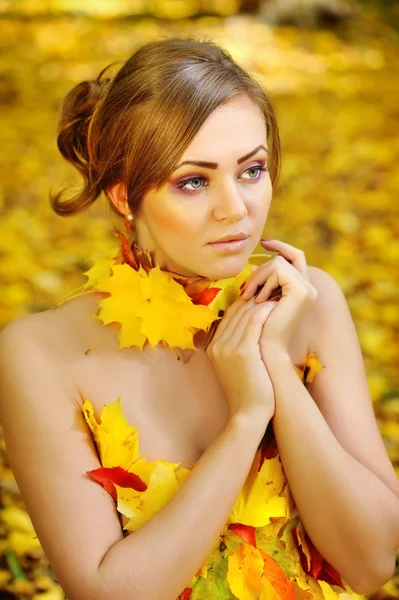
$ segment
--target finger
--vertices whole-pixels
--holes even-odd
[[[248,310],[254,305],[254,301],[248,302],[244,301],[238,298],[226,311],[219,323],[213,338],[208,347],[210,352],[217,341],[221,340],[225,342],[231,334],[231,327],[234,327],[240,318],[242,311],[246,312]]]
[[[278,275],[276,270],[272,271],[264,285],[258,294],[254,299],[254,303],[257,304],[263,303],[271,300],[271,296],[279,296],[287,295],[287,290],[283,290],[283,286],[279,285]],[[278,287],[281,291],[275,295],[271,293]]]
[[[261,245],[269,250],[277,251],[281,256],[291,264],[308,280],[308,272],[306,258],[305,254],[302,250],[282,241],[278,240],[260,240]]]
[[[255,303],[259,303],[270,300],[274,297],[280,297],[288,295],[289,288],[296,282],[300,285],[309,285],[300,273],[285,261],[283,262],[277,261],[273,270],[270,274],[267,280],[254,300]]]
[[[221,315],[218,321],[217,328],[218,335],[220,335],[228,324],[230,320],[243,304],[244,303],[240,297],[235,301],[224,311],[219,311],[219,315]]]
[[[258,267],[255,271],[252,272],[243,284],[241,292],[239,297],[245,300],[249,300],[257,291],[258,286],[262,286],[267,278],[273,267],[273,258],[271,260]]]
[[[275,306],[275,303],[264,303],[260,306],[248,302],[249,309],[240,313],[240,317],[235,324],[234,329],[225,332],[225,337],[220,340],[222,344],[234,348],[243,343],[243,337],[250,321],[253,321],[255,325],[261,322],[262,326],[265,322],[267,317]],[[252,315],[255,318],[251,320]]]
[[[242,334],[241,343],[244,346],[251,347],[255,344],[259,345],[262,334],[263,328],[268,317],[275,307],[275,303],[270,301],[257,306],[262,309],[258,311],[251,311],[245,328]]]
[[[254,296],[258,292],[260,292],[257,287],[263,288],[270,275],[276,267],[276,263],[281,263],[281,267],[285,266],[291,269],[293,268],[282,257],[276,256],[270,261],[260,267],[250,275],[246,282],[240,297],[247,301]],[[279,289],[278,293],[282,293]]]

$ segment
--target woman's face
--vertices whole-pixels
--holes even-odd
[[[140,219],[136,219],[136,241],[140,247],[154,249],[156,261],[161,268],[188,276],[202,275],[211,279],[219,279],[234,276],[242,270],[262,236],[272,197],[272,187],[269,173],[260,169],[267,169],[267,137],[266,126],[262,112],[249,98],[243,96],[215,109],[197,133],[179,161],[179,165],[160,189],[148,192],[144,197]],[[243,232],[248,237],[242,248],[223,252],[209,244],[225,236]]]

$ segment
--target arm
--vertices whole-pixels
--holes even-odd
[[[101,487],[86,476],[86,471],[100,467],[94,445],[79,404],[79,394],[60,366],[52,364],[51,358],[29,333],[25,318],[8,326],[0,335],[0,413],[8,458],[40,542],[58,580],[69,600],[175,600],[203,564],[224,526],[247,476],[267,424],[258,419],[241,416],[230,420],[220,435],[203,454],[177,495],[156,515],[132,535],[124,538],[116,509],[111,498]]]
[[[273,384],[276,396],[276,410],[273,423],[277,443],[286,475],[305,529],[317,549],[358,594],[369,593],[379,588],[392,577],[395,566],[395,552],[399,544],[399,483],[381,440],[368,392],[361,353],[352,320],[344,297],[337,283],[325,272],[315,273],[313,266],[311,283],[319,290],[313,316],[312,348],[324,368],[309,385],[311,395],[297,377],[289,357],[271,348],[265,361]]]
[[[132,585],[140,591],[139,600],[175,600],[204,563],[223,528],[250,470],[255,454],[264,432],[264,426],[259,427],[245,420],[241,423],[233,419],[218,437],[206,450],[196,464],[182,488],[166,506],[135,532],[116,544],[107,554],[100,567],[100,577],[105,594],[99,597],[130,600]]]

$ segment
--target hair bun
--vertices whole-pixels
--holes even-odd
[[[95,80],[87,80],[89,81],[84,81],[77,85],[75,89],[74,108],[75,111],[85,113],[88,111],[92,111],[104,92],[104,86],[102,82]]]
[[[61,153],[67,160],[71,161],[82,174],[87,176],[87,166],[89,162],[88,149],[88,134],[90,122],[98,102],[104,97],[111,81],[110,77],[102,78],[103,70],[95,80],[89,80],[83,81],[76,85],[67,95],[64,99],[60,107],[58,122],[58,130],[57,145]]]

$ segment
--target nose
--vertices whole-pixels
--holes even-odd
[[[242,220],[248,213],[246,203],[243,196],[234,181],[229,181],[219,186],[217,190],[215,190],[216,196],[216,206],[214,209],[214,216],[216,220],[227,220],[234,222]]]

